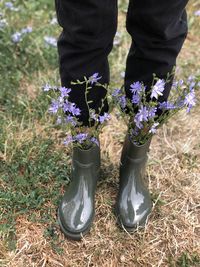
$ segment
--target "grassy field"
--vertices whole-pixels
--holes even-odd
[[[30,1],[19,0],[13,1],[13,8],[5,0],[0,1],[0,266],[19,267],[83,267],[87,266],[100,267],[149,267],[153,266],[170,267],[181,267],[200,266],[200,129],[199,102],[189,115],[181,112],[159,131],[152,142],[147,171],[147,177],[154,202],[154,207],[149,221],[144,230],[129,234],[118,229],[113,211],[118,185],[119,160],[126,128],[123,122],[113,113],[112,118],[101,135],[102,161],[102,172],[96,195],[96,216],[91,232],[80,242],[67,241],[59,230],[56,218],[57,205],[69,181],[70,157],[70,150],[62,145],[62,131],[53,122],[48,113],[48,101],[42,92],[42,86],[47,82],[58,85],[59,83],[57,51],[55,45],[55,39],[59,35],[60,29],[55,20],[54,2],[46,0]],[[194,15],[195,11],[200,10],[200,0],[191,0],[188,7],[189,34],[177,62],[177,77],[185,79],[191,74],[200,77],[200,16]],[[126,55],[130,44],[130,39],[124,28],[127,5],[127,0],[120,0],[119,25],[116,43],[110,56],[111,76],[112,80],[111,87],[120,86],[123,82],[120,74],[124,71]],[[199,101],[200,96],[198,91],[197,96]]]

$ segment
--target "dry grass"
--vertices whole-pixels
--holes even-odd
[[[199,139],[200,135],[198,109],[197,107],[189,118],[182,114],[162,128],[157,136],[153,139],[147,172],[150,184],[150,189],[156,196],[156,205],[144,230],[137,231],[131,235],[119,229],[116,225],[116,220],[112,212],[117,191],[118,165],[122,142],[126,127],[114,117],[101,136],[103,167],[103,177],[98,186],[96,201],[96,217],[90,234],[85,237],[82,242],[74,242],[65,239],[60,232],[58,244],[64,249],[61,256],[53,250],[49,239],[44,237],[44,230],[47,225],[29,222],[25,216],[18,218],[16,228],[17,250],[12,252],[6,251],[1,242],[1,256],[6,259],[4,266],[15,267],[44,266],[53,267],[62,266],[66,267],[71,266],[115,266],[169,266],[169,257],[177,259],[186,252],[200,255],[200,212],[200,183],[199,178],[200,174]],[[116,134],[112,133],[114,128]],[[59,231],[58,227],[54,231]]]

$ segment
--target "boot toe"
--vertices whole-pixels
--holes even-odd
[[[117,211],[117,215],[121,225],[123,225],[127,230],[131,230],[136,228],[139,226],[144,226],[148,218],[148,216],[151,212],[152,208],[152,202],[149,200],[145,202],[147,203],[143,203],[140,205],[134,205],[134,201],[133,203],[128,202],[127,201],[126,206],[124,202],[122,202],[120,203],[118,208],[116,209]]]
[[[149,210],[146,210],[142,213],[136,214],[138,213],[131,214],[127,214],[123,212],[120,213],[119,218],[120,222],[127,230],[131,230],[137,228],[139,226],[144,226],[151,211],[151,209],[147,209]]]
[[[64,206],[61,204],[58,210],[58,221],[60,225],[62,231],[67,237],[71,237],[75,236],[81,238],[81,236],[88,232],[90,227],[93,220],[93,218],[92,209],[82,208],[84,209],[75,209],[70,206],[71,205],[66,205]]]

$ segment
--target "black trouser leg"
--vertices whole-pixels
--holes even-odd
[[[88,125],[88,109],[85,100],[85,86],[70,85],[70,82],[79,79],[83,80],[84,76],[88,77],[97,72],[102,78],[99,82],[103,84],[109,83],[109,71],[108,60],[107,58],[112,48],[114,35],[115,35],[117,24],[117,0],[106,0],[102,1],[98,0],[56,0],[56,8],[58,21],[63,30],[58,41],[58,48],[60,67],[60,73],[62,86],[73,88],[70,94],[70,101],[75,102],[82,112],[79,118],[83,123],[84,125]],[[88,101],[92,100],[94,102],[89,106],[98,112],[98,108],[102,106],[102,99],[104,99],[106,95],[106,90],[101,87],[93,86],[93,87],[88,96]],[[104,106],[101,113],[108,111],[107,100],[104,101]]]
[[[133,40],[131,46],[127,60],[125,80],[125,87],[127,96],[131,99],[131,93],[129,89],[131,83],[138,81],[143,82],[148,88],[151,86],[154,72],[158,78],[166,79],[168,73],[171,73],[176,63],[176,59],[181,49],[187,33],[187,18],[185,8],[189,0],[130,0],[126,23],[127,29]],[[162,97],[158,101],[166,101],[170,91],[170,82],[166,87]]]

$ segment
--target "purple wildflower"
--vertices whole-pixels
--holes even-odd
[[[44,39],[46,43],[47,44],[51,46],[56,47],[57,46],[57,42],[56,38],[55,38],[51,36],[45,36]]]
[[[177,108],[178,107],[174,104],[168,101],[167,102],[167,106],[166,106],[168,110],[173,110]]]
[[[177,89],[178,85],[178,81],[173,81],[171,89],[172,88],[173,89]]]
[[[92,119],[98,122],[99,121],[98,118],[98,113],[97,115],[93,109],[92,111],[91,109],[90,114],[91,119]]]
[[[81,143],[87,139],[88,135],[88,133],[81,133],[77,134],[75,137],[74,135],[74,140],[80,143]]]
[[[119,103],[122,109],[125,109],[127,102],[126,98],[123,94],[123,96],[119,97]]]
[[[65,112],[69,111],[70,101],[69,103],[66,99],[66,101],[63,105],[63,111]]]
[[[61,93],[61,97],[68,97],[68,96],[71,91],[71,89],[70,88],[60,87],[59,90]]]
[[[61,116],[58,116],[57,121],[56,119],[56,123],[57,125],[62,124],[62,120]]]
[[[18,32],[14,33],[11,37],[12,41],[15,43],[19,43],[22,39],[22,33],[21,32]]]
[[[59,107],[63,108],[64,104],[64,99],[60,96],[58,97]]]
[[[153,87],[152,90],[151,97],[150,95],[151,99],[154,98],[158,99],[158,96],[162,96],[163,95],[162,91],[163,92],[165,88],[165,81],[160,79],[159,79]]]
[[[77,116],[81,114],[81,113],[80,109],[76,107],[75,103],[72,103],[67,100],[66,101],[63,105],[63,111],[65,112],[69,112],[73,114],[75,116]]]
[[[130,85],[130,90],[133,94],[131,102],[134,104],[139,104],[139,103],[141,99],[141,93],[143,89],[143,87],[142,83],[138,82],[134,82],[134,83]]]
[[[104,122],[109,120],[110,119],[110,115],[109,114],[105,112],[104,115],[100,115],[99,117],[99,121],[101,124],[104,123]]]
[[[137,113],[140,120],[141,121],[147,121],[148,119],[148,111],[147,107],[142,105],[139,110],[138,113]]]
[[[11,2],[7,2],[5,3],[5,7],[6,7],[10,9],[14,8],[13,7],[13,3]]]
[[[5,7],[13,11],[18,11],[19,9],[15,7],[14,6],[12,2],[6,2],[5,5]]]
[[[196,16],[200,16],[200,10],[198,10],[194,12],[195,17]]]
[[[155,122],[152,126],[149,131],[149,133],[155,134],[157,130],[157,128],[159,124],[158,122]]]
[[[177,99],[176,104],[176,108],[180,108],[179,109],[184,107],[184,101],[181,96]]]
[[[98,77],[99,75],[99,73],[94,73],[93,75],[89,77],[89,81],[92,85],[98,81],[98,80],[102,78],[103,77]]]
[[[122,92],[121,93],[121,89],[117,88],[113,91],[112,96],[115,97],[119,97],[120,96]]]
[[[130,85],[130,90],[133,94],[138,93],[138,95],[141,91],[142,93],[143,87],[142,82],[141,84],[138,80],[137,82],[134,82],[134,83]]]
[[[92,143],[94,143],[98,146],[99,146],[99,142],[97,138],[95,137],[91,137],[91,139],[90,139]]]
[[[134,118],[134,122],[135,122],[137,127],[138,127],[140,130],[143,126],[141,122],[148,121],[148,111],[146,106],[141,106],[138,112],[135,116]]]
[[[148,110],[148,118],[151,119],[154,117],[155,117],[157,109],[157,107],[149,107]]]
[[[185,97],[184,104],[188,107],[187,112],[190,112],[191,108],[196,105],[195,97],[195,93],[194,90],[190,91]]]
[[[131,136],[135,137],[138,136],[140,129],[136,127],[132,129],[131,130]]]
[[[49,112],[54,114],[57,113],[58,109],[59,109],[60,105],[59,101],[58,101],[54,99],[53,98],[51,105],[49,109]]]
[[[188,84],[194,81],[195,80],[195,76],[194,75],[190,75],[187,80],[187,82]]]
[[[28,26],[28,27],[22,29],[21,32],[23,34],[31,33],[32,31],[32,27]]]
[[[141,99],[140,95],[138,93],[134,93],[132,97],[131,103],[132,102],[134,104],[139,104],[139,103]]]
[[[45,84],[43,87],[43,91],[45,91],[46,92],[51,90],[52,88],[49,84]]]
[[[79,116],[81,113],[80,109],[76,107],[77,106],[73,103],[70,103],[69,112],[70,112],[75,116]]]
[[[142,129],[143,127],[143,125],[140,120],[139,114],[136,114],[134,118],[134,121],[137,127],[137,128]]]
[[[67,124],[71,124],[74,128],[77,124],[77,121],[76,120],[73,116],[69,115],[65,117],[65,121]]]
[[[28,26],[29,27],[24,28],[19,32],[14,33],[11,37],[11,38],[14,43],[17,43],[21,41],[23,37],[23,35],[24,35],[28,33],[32,32],[32,27]]]
[[[122,109],[123,109],[125,108],[127,103],[126,98],[123,94],[122,96],[122,92],[121,89],[117,88],[113,91],[112,95],[119,104]]]
[[[70,135],[68,135],[66,139],[65,139],[63,143],[65,144],[63,145],[68,145],[74,141],[73,137]]]
[[[184,82],[182,79],[178,81],[178,85],[181,86],[185,83]]]
[[[193,91],[196,84],[196,83],[197,82],[193,81],[189,84],[189,88],[190,92]]]
[[[163,101],[165,102],[160,102],[159,105],[159,109],[163,110],[166,109],[167,109],[167,101]]]
[[[177,108],[177,106],[176,106],[172,103],[168,101],[164,101],[164,102],[159,103],[159,109],[164,110],[172,110]]]
[[[179,86],[180,87],[183,86],[184,82],[182,79],[178,81],[173,81],[172,88],[172,90],[177,90]]]

